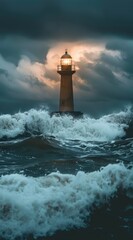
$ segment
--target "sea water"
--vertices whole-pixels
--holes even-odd
[[[133,134],[131,126],[133,115],[130,109],[103,116],[98,119],[91,118],[90,116],[86,115],[79,119],[74,119],[70,116],[50,116],[49,112],[45,110],[40,110],[32,109],[24,113],[20,112],[13,115],[1,115],[0,118],[0,226],[0,239],[14,240],[15,239],[58,239],[69,240],[84,239],[119,240],[123,239],[128,240],[133,239]]]

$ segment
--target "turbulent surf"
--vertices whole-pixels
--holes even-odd
[[[32,109],[27,112],[10,115],[0,115],[0,223],[0,235],[1,239],[64,239],[81,239],[82,234],[84,234],[84,239],[123,239],[127,240],[132,239],[133,235],[132,225],[133,223],[133,123],[133,113],[129,108],[124,111],[103,116],[98,119],[91,118],[90,116],[86,115],[79,119],[74,119],[70,116],[50,116],[49,111]]]

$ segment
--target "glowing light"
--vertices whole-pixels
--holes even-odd
[[[63,58],[65,59],[61,59],[61,65],[72,65],[72,60],[69,58]]]

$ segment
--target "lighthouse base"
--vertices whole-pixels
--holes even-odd
[[[83,117],[83,113],[79,111],[66,111],[60,112],[62,111],[55,111],[57,112],[53,112],[51,113],[51,117],[55,115],[56,116],[66,116],[64,115],[72,116],[74,118],[82,118]]]

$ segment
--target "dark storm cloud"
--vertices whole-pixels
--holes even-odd
[[[89,63],[89,54],[88,57],[88,61],[82,59],[82,62],[78,63],[79,68],[83,71],[79,71],[79,75],[85,82],[78,86],[80,90],[79,94],[80,104],[77,100],[77,107],[79,104],[84,106],[83,109],[90,109],[90,113],[97,115],[103,112],[109,113],[111,110],[115,110],[127,105],[133,105],[133,70],[132,66],[133,58],[133,51],[132,53],[133,45],[133,41],[112,40],[107,42],[105,51],[102,51],[97,59],[93,63]],[[88,55],[85,53],[85,58]]]
[[[117,50],[121,52],[123,60],[121,64],[121,69],[122,67],[123,71],[127,72],[127,73],[132,79],[133,75],[133,63],[132,65],[133,61],[133,41],[127,40],[128,41],[118,40],[114,40],[109,42],[108,42],[106,46],[106,48],[110,50],[115,50],[113,51]]]
[[[12,34],[24,36],[33,38],[54,39],[81,39],[96,35],[102,36],[114,35],[118,36],[131,37],[133,36],[133,30],[132,26],[133,20],[133,16],[132,12],[133,6],[133,0],[83,0],[66,0],[63,1],[61,0],[13,0],[0,0],[0,35]]]
[[[49,88],[43,81],[39,81],[37,77],[30,70],[34,70],[34,66],[32,61],[26,57],[23,56],[20,60],[17,66],[9,61],[5,60],[0,54],[0,67],[1,65],[0,72],[0,114],[3,113],[15,112],[16,111],[29,109],[31,107],[38,107],[43,104],[44,105],[48,105],[44,103],[46,102],[50,102],[52,107],[52,105],[50,97],[52,93],[52,89]],[[28,65],[29,72],[27,72],[27,67]],[[54,95],[56,93],[53,93],[53,97]]]
[[[25,55],[29,57],[31,59],[35,61],[39,61],[43,62],[46,60],[45,58],[49,48],[49,44],[47,42],[39,40],[34,40],[28,39],[21,37],[17,37],[15,36],[9,37],[10,36],[6,37],[0,38],[0,54],[8,61],[15,63],[17,65],[20,59],[21,55]]]

